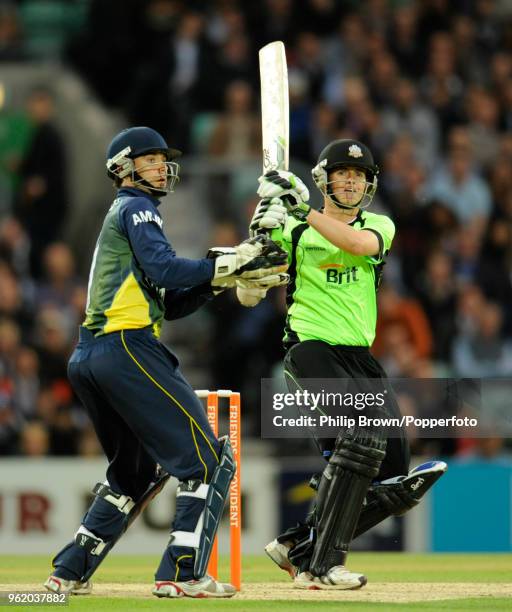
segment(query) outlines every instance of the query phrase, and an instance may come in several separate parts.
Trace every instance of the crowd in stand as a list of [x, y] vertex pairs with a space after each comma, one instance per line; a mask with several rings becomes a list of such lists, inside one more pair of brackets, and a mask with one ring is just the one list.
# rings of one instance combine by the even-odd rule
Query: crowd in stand
[[[372, 207], [391, 215], [398, 229], [379, 294], [380, 316], [374, 351], [392, 377], [512, 377], [512, 36], [512, 9], [506, 0], [269, 0], [254, 3], [231, 0], [185, 2], [177, 0], [74, 0], [21, 0], [0, 5], [0, 61], [60, 61], [79, 73], [105, 105], [124, 114], [130, 124], [150, 125], [163, 133], [173, 145], [191, 153], [232, 161], [235, 175], [238, 162], [259, 157], [258, 82], [257, 48], [276, 38], [286, 43], [289, 68], [291, 115], [291, 156], [303, 166], [313, 166], [319, 151], [333, 138], [354, 137], [371, 146], [380, 168], [378, 197]], [[94, 437], [65, 380], [65, 361], [84, 310], [84, 279], [75, 278], [72, 252], [60, 239], [66, 212], [65, 154], [44, 99], [48, 92], [36, 91], [28, 107], [30, 115], [18, 160], [3, 156], [0, 129], [0, 176], [9, 181], [10, 204], [1, 206], [4, 217], [0, 230], [0, 453], [95, 453]], [[216, 385], [241, 388], [255, 413], [260, 376], [271, 375], [280, 359], [279, 337], [284, 314], [283, 293], [276, 290], [267, 302], [252, 310], [243, 310], [226, 294], [210, 307], [212, 377]], [[226, 206], [204, 201], [218, 224], [227, 223]], [[54, 168], [40, 151], [52, 145]], [[255, 205], [233, 200], [232, 209]]]

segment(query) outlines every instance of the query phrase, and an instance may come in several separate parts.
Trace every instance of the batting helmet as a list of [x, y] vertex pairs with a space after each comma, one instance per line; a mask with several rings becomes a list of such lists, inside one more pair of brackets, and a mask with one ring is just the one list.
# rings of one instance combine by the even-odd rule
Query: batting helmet
[[359, 141], [351, 139], [343, 139], [333, 141], [323, 149], [319, 156], [317, 165], [312, 169], [312, 176], [318, 188], [337, 206], [343, 208], [351, 208], [355, 207], [341, 204], [336, 197], [333, 190], [333, 184], [338, 181], [328, 181], [328, 173], [333, 170], [344, 167], [352, 167], [364, 170], [366, 175], [366, 186], [362, 199], [356, 206], [363, 209], [370, 204], [377, 189], [377, 177], [379, 170], [368, 147]]

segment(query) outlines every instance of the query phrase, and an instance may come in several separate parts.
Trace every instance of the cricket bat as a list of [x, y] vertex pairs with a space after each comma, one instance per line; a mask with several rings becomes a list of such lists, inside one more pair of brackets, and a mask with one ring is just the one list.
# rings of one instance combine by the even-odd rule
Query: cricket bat
[[[289, 108], [287, 64], [284, 44], [280, 41], [273, 41], [259, 50], [259, 58], [261, 93], [262, 150], [263, 156], [263, 174], [271, 170], [288, 170], [289, 162]], [[259, 290], [237, 288], [237, 295], [240, 302], [247, 307], [252, 307], [258, 304], [261, 299]]]
[[262, 147], [263, 157], [263, 173], [273, 170], [288, 170], [289, 164], [289, 106], [287, 65], [284, 44], [280, 41], [273, 41], [259, 50], [259, 59], [261, 90]]

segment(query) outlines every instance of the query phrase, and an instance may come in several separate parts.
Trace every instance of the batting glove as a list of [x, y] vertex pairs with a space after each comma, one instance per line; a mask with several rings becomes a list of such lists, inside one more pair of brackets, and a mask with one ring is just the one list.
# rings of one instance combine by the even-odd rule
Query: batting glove
[[327, 159], [324, 159], [311, 170], [312, 177], [318, 189], [324, 194], [327, 186], [328, 176], [325, 167], [327, 164]]
[[263, 198], [281, 198], [288, 213], [301, 221], [305, 221], [311, 209], [308, 203], [309, 199], [309, 192], [307, 188], [300, 178], [290, 172], [271, 170], [258, 179], [260, 185], [257, 191], [258, 195]]
[[280, 198], [262, 199], [257, 206], [249, 226], [249, 230], [250, 236], [255, 236], [260, 230], [269, 230], [284, 227], [287, 216], [287, 210]]
[[271, 275], [255, 280], [251, 280], [241, 279], [237, 280], [237, 288], [236, 292], [238, 300], [243, 306], [250, 307], [256, 306], [261, 300], [265, 298], [267, 291], [272, 287], [286, 285], [289, 281], [289, 275], [284, 273]]
[[265, 298], [268, 289], [260, 288], [251, 288], [237, 287], [236, 292], [237, 298], [240, 304], [246, 307], [255, 307], [259, 302]]
[[265, 289], [266, 291], [273, 287], [285, 285], [289, 282], [290, 276], [285, 272], [280, 273], [270, 274], [261, 278], [255, 279], [241, 278], [237, 279], [236, 284], [238, 288], [259, 289]]

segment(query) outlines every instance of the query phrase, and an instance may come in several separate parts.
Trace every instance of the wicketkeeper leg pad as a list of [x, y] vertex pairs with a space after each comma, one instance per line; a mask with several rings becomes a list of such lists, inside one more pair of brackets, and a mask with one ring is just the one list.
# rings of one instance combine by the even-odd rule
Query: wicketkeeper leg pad
[[[218, 463], [214, 470], [208, 485], [198, 480], [189, 480], [180, 482], [177, 492], [177, 509], [174, 529], [171, 534], [168, 548], [156, 573], [156, 580], [174, 578], [178, 574], [183, 580], [190, 570], [189, 562], [183, 561], [172, 576], [168, 576], [173, 560], [179, 557], [193, 559], [193, 568], [192, 572], [195, 579], [201, 579], [205, 574], [212, 550], [214, 541], [229, 492], [231, 482], [236, 471], [236, 466], [231, 445], [229, 438], [225, 437], [220, 439], [222, 445]], [[198, 509], [195, 503], [199, 500], [204, 500], [201, 511], [197, 514]], [[181, 525], [188, 523], [188, 530], [182, 529], [176, 529], [176, 524]], [[195, 525], [190, 525], [193, 519]]]
[[385, 455], [386, 441], [380, 432], [376, 431], [359, 430], [355, 432], [343, 432], [338, 438], [328, 464], [324, 470], [318, 489], [315, 530], [316, 540], [310, 566], [310, 572], [316, 576], [324, 576], [331, 567], [344, 564], [365, 497], [372, 481], [377, 475]]
[[108, 483], [99, 483], [92, 489], [96, 497], [85, 516], [82, 524], [75, 535], [74, 541], [66, 545], [56, 556], [53, 560], [53, 565], [56, 569], [56, 575], [69, 579], [79, 580], [84, 582], [91, 577], [108, 553], [132, 523], [148, 504], [163, 488], [170, 476], [166, 473], [158, 472], [155, 477], [139, 500], [135, 502], [131, 497], [117, 493], [111, 489]]

